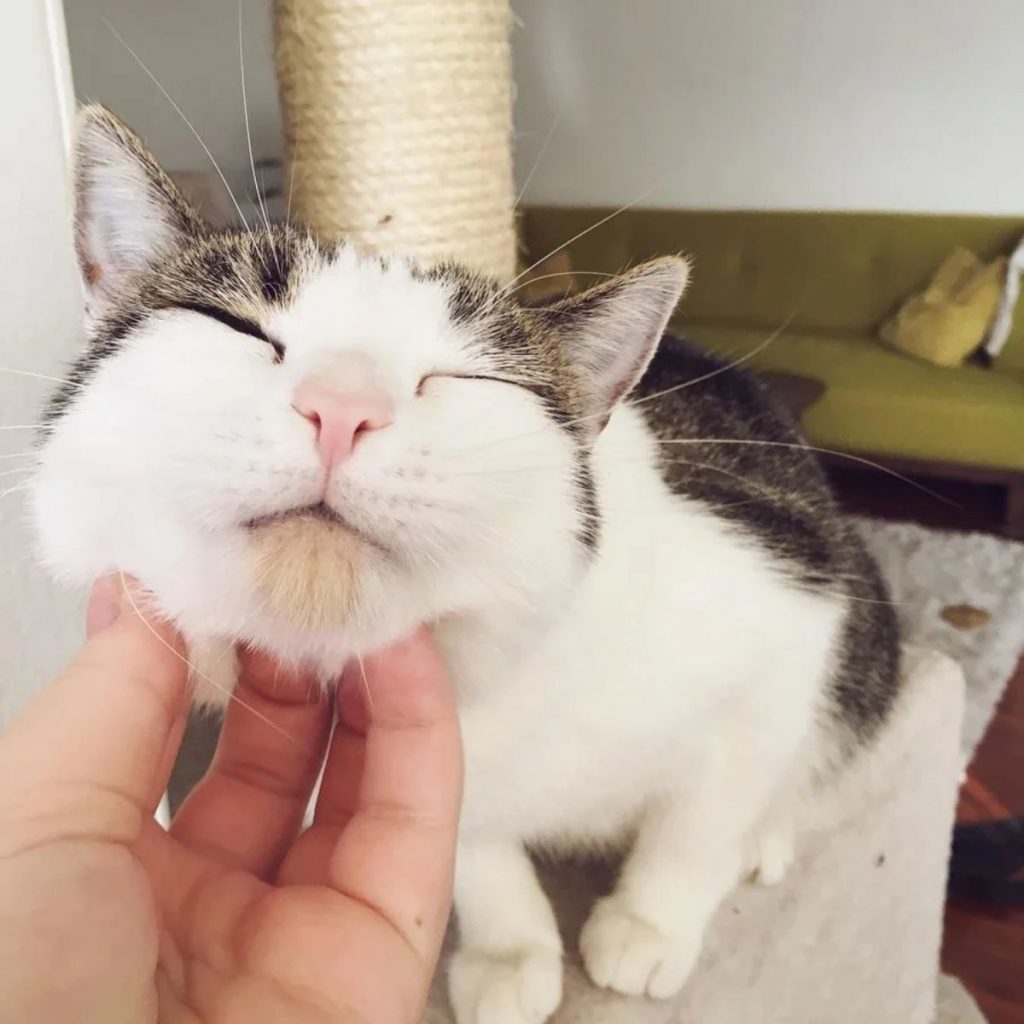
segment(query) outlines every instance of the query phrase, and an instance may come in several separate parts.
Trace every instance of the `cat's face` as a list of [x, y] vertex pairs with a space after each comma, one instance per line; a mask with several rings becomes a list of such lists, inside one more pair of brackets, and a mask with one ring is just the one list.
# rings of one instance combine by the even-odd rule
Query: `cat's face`
[[450, 268], [424, 269], [323, 244], [291, 229], [217, 235], [207, 229], [129, 131], [105, 111], [90, 107], [80, 120], [76, 162], [76, 239], [89, 302], [89, 344], [51, 404], [33, 499], [46, 562], [78, 582], [116, 569], [136, 575], [151, 588], [162, 610], [192, 634], [241, 637], [287, 653], [373, 648], [425, 622], [491, 605], [527, 609], [583, 571], [600, 539], [599, 509], [589, 468], [590, 447], [615, 405], [644, 369], [685, 281], [685, 264], [661, 260], [591, 293], [546, 309], [525, 309], [496, 284]]

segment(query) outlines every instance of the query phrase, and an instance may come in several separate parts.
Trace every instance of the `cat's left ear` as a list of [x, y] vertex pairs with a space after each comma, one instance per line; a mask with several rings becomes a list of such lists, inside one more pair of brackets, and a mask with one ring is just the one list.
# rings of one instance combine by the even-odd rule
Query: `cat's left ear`
[[134, 276], [149, 269], [204, 229], [203, 221], [139, 139], [125, 124], [100, 105], [83, 107], [77, 118], [73, 158], [74, 180], [74, 236], [79, 265], [86, 291], [88, 312], [94, 316], [121, 293]]
[[533, 312], [541, 317], [547, 329], [556, 332], [575, 372], [577, 388], [583, 395], [585, 408], [581, 422], [593, 436], [603, 429], [616, 403], [632, 389], [646, 369], [658, 346], [669, 319], [682, 295], [689, 277], [689, 263], [681, 257], [665, 257], [650, 261], [617, 278]]

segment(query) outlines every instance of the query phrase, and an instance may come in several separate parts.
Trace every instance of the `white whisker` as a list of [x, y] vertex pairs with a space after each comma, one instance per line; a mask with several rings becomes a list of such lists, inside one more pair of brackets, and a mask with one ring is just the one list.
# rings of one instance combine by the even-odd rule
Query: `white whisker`
[[361, 654], [357, 654], [356, 658], [359, 666], [363, 692], [366, 700], [367, 708], [370, 714], [370, 718], [372, 719], [374, 704], [366, 673], [364, 660]]
[[755, 439], [736, 439], [703, 438], [699, 439], [668, 439], [659, 441], [660, 444], [673, 445], [748, 445], [794, 449], [837, 457], [861, 464], [884, 473], [952, 507], [959, 507], [956, 502], [905, 476], [883, 465], [863, 457], [840, 451], [807, 444]]
[[[752, 359], [770, 345], [781, 335], [796, 316], [795, 310], [777, 328], [755, 347], [740, 357], [697, 377], [688, 379], [661, 391], [627, 402], [628, 406], [634, 408], [697, 385], [744, 364]], [[566, 421], [566, 425], [576, 426], [604, 417], [604, 412], [579, 417]]]
[[[689, 379], [669, 388], [633, 401], [627, 401], [627, 406], [632, 408], [698, 384], [747, 362], [766, 348], [784, 331], [795, 315], [793, 312], [781, 325], [754, 348], [739, 358], [698, 377]], [[526, 433], [506, 436], [452, 450], [446, 454], [455, 455], [479, 452], [495, 445], [537, 436], [540, 431], [531, 431]], [[604, 413], [598, 413], [573, 418], [565, 421], [565, 426], [578, 426], [602, 417]]]
[[[214, 661], [213, 665], [218, 666], [225, 660], [227, 656], [235, 653], [235, 648], [234, 643], [230, 645], [225, 645], [221, 652]], [[275, 667], [275, 685], [277, 678], [277, 673], [279, 670], [279, 662]]]
[[36, 471], [37, 467], [33, 464], [33, 465], [15, 467], [0, 471], [0, 478], [9, 476], [20, 473], [24, 474], [26, 473], [30, 474]]
[[761, 496], [774, 499], [775, 495], [767, 488], [758, 482], [749, 479], [739, 474], [725, 468], [711, 464], [697, 462], [687, 459], [672, 460], [673, 465], [678, 464], [725, 475], [739, 484], [742, 488], [755, 491]]
[[568, 271], [554, 272], [534, 277], [515, 286], [512, 290], [516, 291], [541, 281], [555, 278], [566, 277], [575, 277], [579, 275], [594, 276], [609, 279], [617, 279], [623, 275], [608, 272], [573, 270]]
[[417, 552], [418, 556], [426, 559], [426, 560], [435, 571], [439, 572], [443, 569], [440, 563], [428, 549], [425, 545], [421, 545]]
[[267, 233], [278, 274], [281, 275], [281, 268], [271, 230], [269, 218], [260, 187], [256, 172], [247, 99], [244, 57], [243, 28], [243, 0], [238, 0], [238, 33], [240, 72], [244, 119], [249, 159], [257, 201]]
[[553, 249], [525, 269], [519, 274], [503, 289], [503, 293], [507, 294], [515, 284], [531, 271], [551, 257], [587, 235], [645, 200], [655, 190], [651, 188], [630, 202], [620, 207], [570, 238]]
[[0, 367], [0, 373], [6, 373], [65, 385], [76, 386], [80, 386], [66, 379], [47, 375], [33, 371], [29, 371], [6, 367]]
[[186, 665], [191, 675], [201, 679], [254, 715], [269, 727], [292, 743], [298, 743], [290, 734], [232, 691], [227, 689], [205, 674], [198, 671], [193, 664], [162, 637], [143, 614], [136, 603], [124, 573], [119, 573], [123, 591], [136, 614], [145, 627], [165, 648]]
[[0, 493], [0, 500], [10, 495], [27, 490], [31, 487], [32, 481], [30, 480], [18, 484], [5, 490]]
[[795, 310], [772, 333], [756, 346], [742, 356], [709, 372], [663, 390], [643, 397], [634, 401], [629, 402], [629, 406], [636, 407], [696, 385], [737, 367], [752, 359], [771, 344], [785, 331], [796, 315]]
[[213, 166], [228, 194], [246, 230], [251, 230], [239, 204], [221, 168], [208, 147], [194, 126], [181, 109], [134, 49], [127, 42], [106, 17], [100, 15], [107, 28], [125, 48], [178, 114], [200, 145]]
[[288, 162], [289, 184], [286, 205], [285, 218], [285, 224], [290, 224], [291, 213], [295, 176], [295, 168], [297, 164], [297, 156], [299, 149], [299, 144], [300, 140], [296, 138], [295, 145], [292, 151], [290, 160]]
[[[633, 408], [702, 382], [736, 367], [752, 358], [762, 351], [782, 333], [795, 314], [791, 314], [789, 318], [753, 349], [738, 359], [699, 377], [689, 379], [662, 391], [627, 403], [627, 407]], [[454, 456], [477, 453], [499, 444], [504, 444], [537, 436], [541, 431], [534, 430], [524, 433], [505, 436], [447, 451], [446, 456]], [[603, 414], [581, 416], [564, 422], [566, 426], [577, 426], [598, 418]]]
[[551, 141], [555, 131], [561, 119], [561, 112], [559, 111], [556, 115], [543, 141], [536, 158], [520, 190], [515, 198], [513, 205], [513, 209], [518, 209], [528, 187], [542, 160]]
[[[699, 446], [722, 445], [744, 445], [774, 447], [801, 450], [817, 454], [827, 454], [876, 469], [952, 507], [958, 507], [956, 502], [897, 472], [866, 458], [835, 450], [804, 444], [752, 439], [689, 438], [660, 440], [655, 443], [666, 445], [694, 445]], [[543, 465], [523, 466], [462, 472], [446, 473], [449, 478], [501, 476], [542, 472], [565, 473], [565, 466], [553, 464]], [[726, 469], [709, 464], [695, 463], [685, 459], [671, 461], [732, 475], [747, 487], [757, 489], [759, 484], [731, 473]], [[642, 459], [633, 458], [615, 459], [605, 455], [605, 463], [642, 461]]]

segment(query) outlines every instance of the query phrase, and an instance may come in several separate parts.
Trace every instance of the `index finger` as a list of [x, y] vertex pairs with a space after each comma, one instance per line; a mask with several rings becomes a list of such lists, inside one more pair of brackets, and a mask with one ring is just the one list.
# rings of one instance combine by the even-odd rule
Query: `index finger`
[[224, 864], [265, 876], [273, 872], [298, 831], [319, 770], [330, 731], [331, 705], [316, 680], [306, 674], [290, 671], [258, 652], [242, 651], [240, 677], [233, 695], [241, 698], [229, 704], [212, 764], [179, 810], [169, 832], [181, 842]]
[[407, 642], [365, 660], [347, 670], [339, 700], [341, 712], [326, 764], [313, 826], [296, 845], [282, 869], [282, 881], [322, 881], [366, 905], [385, 918], [428, 964], [436, 956], [450, 908], [451, 885], [462, 788], [462, 752], [455, 701], [446, 669], [429, 637], [423, 632]]
[[[143, 814], [148, 815], [160, 773], [167, 770], [166, 753], [184, 714], [187, 672], [180, 639], [167, 626], [143, 616], [138, 597], [111, 579], [97, 585], [105, 594], [113, 622], [92, 637], [65, 670], [9, 726], [0, 745], [0, 811], [15, 828], [3, 829], [6, 839], [23, 844], [84, 835], [128, 842], [138, 829]], [[44, 804], [48, 813], [38, 813]]]

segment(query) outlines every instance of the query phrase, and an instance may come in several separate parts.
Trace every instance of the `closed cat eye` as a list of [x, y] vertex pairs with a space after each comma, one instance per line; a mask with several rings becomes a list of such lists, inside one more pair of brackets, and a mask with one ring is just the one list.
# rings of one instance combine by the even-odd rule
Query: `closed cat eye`
[[483, 374], [451, 373], [438, 372], [427, 374], [422, 377], [416, 389], [417, 396], [421, 394], [427, 382], [433, 379], [475, 380], [495, 382], [515, 386], [521, 386], [516, 381], [501, 377]]
[[283, 361], [285, 354], [285, 346], [277, 340], [270, 337], [255, 321], [242, 317], [216, 306], [203, 303], [182, 303], [178, 308], [196, 313], [200, 315], [217, 321], [237, 332], [253, 337], [270, 345], [274, 352], [275, 362], [279, 363]]

